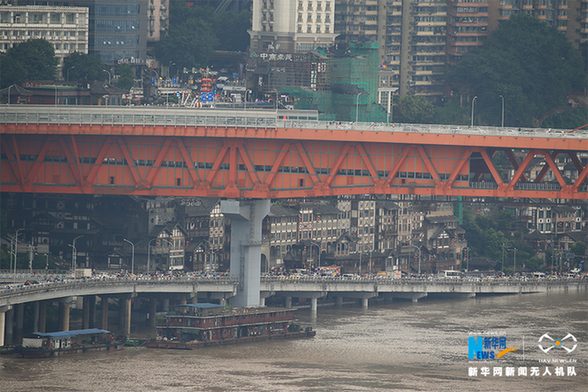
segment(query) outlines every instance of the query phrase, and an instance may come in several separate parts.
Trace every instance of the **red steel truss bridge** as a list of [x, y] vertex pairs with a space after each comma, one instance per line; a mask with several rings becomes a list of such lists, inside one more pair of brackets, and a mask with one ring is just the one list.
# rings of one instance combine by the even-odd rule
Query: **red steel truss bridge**
[[0, 112], [1, 173], [0, 184], [2, 192], [151, 195], [263, 199], [313, 197], [358, 194], [394, 194], [563, 199], [588, 199], [588, 133], [584, 130], [575, 131], [557, 130], [405, 124], [392, 126], [384, 124], [320, 122], [316, 111], [266, 110], [240, 110], [134, 107], [31, 106], [4, 106]]

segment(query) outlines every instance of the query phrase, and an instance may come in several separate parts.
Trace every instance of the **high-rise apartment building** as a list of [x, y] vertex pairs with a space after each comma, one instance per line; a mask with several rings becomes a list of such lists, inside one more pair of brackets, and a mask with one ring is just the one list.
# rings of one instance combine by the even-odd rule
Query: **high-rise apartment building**
[[336, 36], [334, 32], [334, 22], [335, 0], [253, 0], [252, 11], [252, 28], [249, 32], [251, 39], [251, 52], [303, 53], [332, 45]]
[[[148, 23], [148, 3], [152, 0], [74, 0], [70, 1], [58, 0], [47, 2], [41, 2], [44, 5], [38, 5], [40, 2], [35, 0], [9, 0], [13, 6], [36, 5], [40, 7], [58, 6], [63, 7], [86, 7], [89, 12], [88, 35], [88, 44], [87, 53], [100, 58], [103, 63], [112, 65], [124, 62], [134, 64], [144, 64], [147, 56], [147, 41], [149, 37], [147, 33]], [[156, 0], [162, 3], [170, 0]], [[155, 39], [155, 35], [151, 38]]]
[[75, 51], [88, 54], [88, 8], [82, 7], [38, 6], [0, 6], [0, 51], [5, 52], [12, 47], [29, 39], [44, 39], [51, 43], [55, 51], [55, 55], [58, 60], [58, 75], [63, 67], [63, 59]]

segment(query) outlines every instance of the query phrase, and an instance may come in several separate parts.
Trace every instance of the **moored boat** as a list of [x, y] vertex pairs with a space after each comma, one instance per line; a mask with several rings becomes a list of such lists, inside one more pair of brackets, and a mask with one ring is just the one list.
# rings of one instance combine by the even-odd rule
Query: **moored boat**
[[157, 323], [157, 338], [146, 343], [148, 348], [193, 349], [201, 347], [270, 340], [298, 338], [315, 336], [316, 332], [310, 327], [302, 328], [294, 323], [294, 313], [296, 309], [290, 308], [256, 308], [234, 309], [225, 306], [207, 303], [174, 306], [176, 307]]
[[99, 351], [106, 351], [119, 350], [123, 348], [126, 340], [125, 336], [114, 337], [109, 331], [100, 329], [85, 329], [81, 330], [77, 330], [46, 333], [36, 332], [28, 336], [23, 338], [23, 343], [17, 350], [23, 358], [38, 358], [81, 353]]

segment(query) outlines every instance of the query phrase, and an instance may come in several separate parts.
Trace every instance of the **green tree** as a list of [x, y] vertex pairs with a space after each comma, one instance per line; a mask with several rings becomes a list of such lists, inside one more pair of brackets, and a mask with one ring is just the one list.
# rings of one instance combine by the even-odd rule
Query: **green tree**
[[58, 61], [55, 56], [53, 46], [48, 42], [42, 39], [31, 39], [16, 45], [0, 57], [1, 67], [2, 88], [14, 84], [20, 84], [27, 80], [53, 80], [55, 77]]
[[460, 103], [458, 99], [451, 99], [446, 101], [443, 106], [439, 106], [435, 107], [435, 114], [432, 122], [436, 124], [444, 124], [463, 125], [467, 125], [469, 120], [469, 111], [465, 108], [460, 106]]
[[249, 35], [246, 31], [251, 28], [251, 12], [247, 10], [239, 12], [224, 12], [217, 15], [214, 24], [214, 31], [217, 38], [218, 42], [215, 48], [220, 50], [231, 51], [246, 51], [250, 42]]
[[117, 83], [117, 87], [128, 92], [134, 84], [134, 73], [132, 67], [128, 64], [124, 63], [118, 69], [119, 77]]
[[69, 80], [109, 80], [108, 70], [108, 66], [102, 63], [100, 59], [91, 55], [81, 54], [83, 53], [75, 52], [64, 58], [64, 64], [63, 71], [66, 78], [69, 76]]
[[572, 253], [573, 253], [576, 255], [581, 256], [585, 255], [586, 247], [587, 246], [585, 242], [581, 241], [578, 241], [572, 245], [570, 249]]
[[218, 41], [214, 33], [213, 25], [214, 11], [211, 7], [189, 7], [185, 3], [177, 2], [172, 2], [173, 6], [170, 9], [170, 27], [166, 36], [156, 43], [154, 52], [157, 59], [163, 64], [175, 63], [178, 68], [200, 66], [207, 63], [213, 53]]
[[529, 126], [544, 114], [553, 109], [565, 105], [566, 95], [571, 91], [576, 91], [579, 86], [586, 86], [586, 69], [580, 52], [576, 50], [563, 34], [539, 19], [523, 14], [512, 17], [503, 23], [489, 36], [484, 45], [467, 53], [459, 63], [449, 69], [446, 75], [447, 82], [461, 93], [479, 97], [476, 103], [476, 123], [488, 125], [501, 125], [502, 95], [505, 101], [505, 124], [512, 126]]
[[435, 114], [434, 106], [422, 96], [407, 95], [398, 99], [395, 121], [402, 123], [416, 123], [425, 124], [431, 122]]

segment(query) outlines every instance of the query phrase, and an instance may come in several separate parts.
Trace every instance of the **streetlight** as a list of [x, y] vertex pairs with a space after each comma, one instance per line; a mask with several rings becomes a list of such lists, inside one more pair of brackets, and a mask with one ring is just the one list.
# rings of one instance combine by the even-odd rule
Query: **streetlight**
[[421, 272], [421, 246], [423, 245], [417, 246], [410, 244], [407, 246], [415, 248], [418, 250], [419, 257], [418, 264], [418, 273], [420, 276]]
[[316, 246], [318, 250], [318, 268], [320, 268], [321, 262], [320, 264], [321, 252], [321, 245], [319, 241], [319, 243], [311, 242], [310, 242], [312, 246]]
[[130, 244], [131, 244], [132, 248], [132, 264], [131, 273], [134, 274], [134, 256], [135, 258], [134, 251], [134, 244], [130, 241], [126, 239], [122, 239], [126, 242]]
[[471, 125], [473, 128], [474, 122], [474, 110], [475, 102], [477, 98], [477, 96], [475, 96], [472, 100], [472, 104], [471, 121]]
[[357, 124], [358, 120], [358, 114], [359, 100], [359, 96], [363, 93], [359, 92], [357, 95], [356, 100], [356, 121], [355, 121]]
[[502, 117], [501, 126], [504, 127], [504, 99], [503, 95], [500, 95], [500, 96], [502, 103]]
[[168, 242], [171, 246], [172, 245], [171, 242], [165, 239], [156, 237], [156, 238], [151, 239], [148, 243], [148, 250], [147, 269], [147, 274], [149, 273], [150, 265], [150, 255], [151, 251], [150, 250], [151, 246], [151, 242], [158, 239], [164, 241]]
[[107, 72], [109, 76], [108, 82], [110, 86], [111, 80], [111, 73], [107, 70], [103, 70], [103, 72]]
[[74, 68], [76, 67], [74, 66], [73, 66], [69, 68], [66, 73], [66, 81], [69, 81], [69, 71]]
[[14, 246], [14, 268], [13, 283], [16, 283], [17, 260], [18, 254], [18, 236], [20, 231], [25, 229], [23, 228], [21, 228], [17, 230], [14, 237], [13, 238], [15, 243]]
[[72, 246], [72, 270], [75, 276], [75, 272], [77, 264], [77, 255], [76, 240], [84, 236], [82, 235], [81, 235], [73, 239], [73, 246], [72, 244], [68, 244], [71, 248]]
[[8, 88], [8, 100], [7, 105], [10, 105], [11, 102], [10, 91], [13, 85], [11, 84]]

